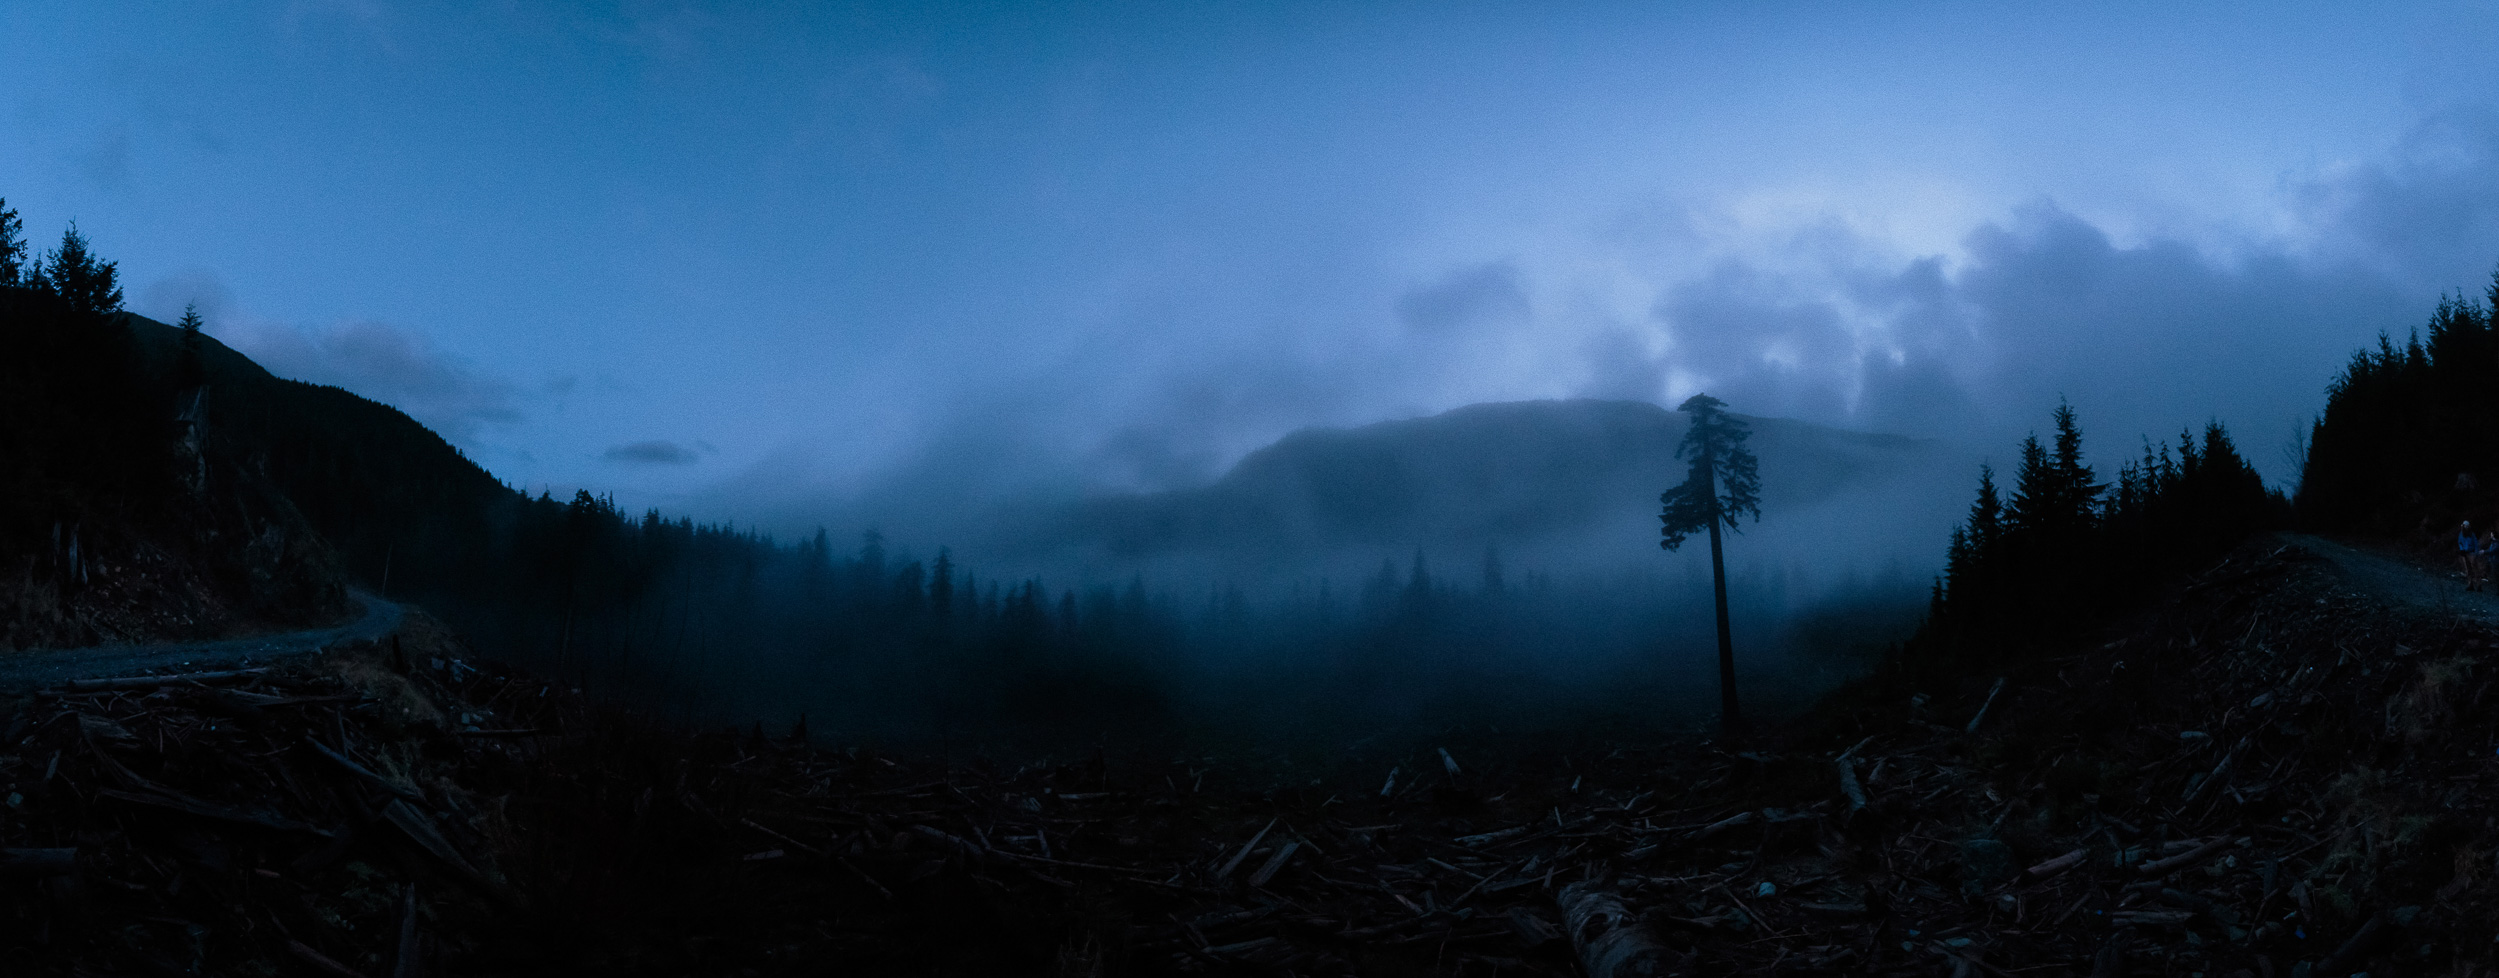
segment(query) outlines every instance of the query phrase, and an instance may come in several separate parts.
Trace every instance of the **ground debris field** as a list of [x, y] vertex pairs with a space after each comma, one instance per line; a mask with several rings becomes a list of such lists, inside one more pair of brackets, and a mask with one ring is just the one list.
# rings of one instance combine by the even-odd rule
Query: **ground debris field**
[[0, 942], [13, 973], [190, 975], [1363, 974], [2477, 975], [2490, 972], [2499, 924], [2499, 805], [2489, 623], [2388, 601], [2309, 542], [2279, 537], [2241, 550], [2146, 616], [2069, 654], [1927, 690], [1879, 677], [1737, 753], [1696, 742], [1544, 747], [1485, 738], [1328, 772], [1252, 775], [1206, 759], [1006, 761], [814, 747], [777, 732], [685, 734], [600, 709], [544, 681], [468, 661], [441, 628], [414, 616], [397, 637], [276, 668], [72, 684], [8, 703], [0, 755]]

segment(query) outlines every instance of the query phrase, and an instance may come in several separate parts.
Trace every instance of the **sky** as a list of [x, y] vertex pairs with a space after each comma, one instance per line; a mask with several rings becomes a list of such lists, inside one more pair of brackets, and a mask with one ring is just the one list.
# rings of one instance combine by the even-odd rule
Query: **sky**
[[341, 386], [408, 410], [512, 484], [796, 532], [816, 522], [873, 520], [880, 502], [1153, 489], [1200, 484], [1288, 430], [1426, 415], [1475, 402], [1585, 396], [1673, 403], [1704, 390], [1751, 414], [1947, 439], [2000, 462], [2066, 398], [2107, 470], [2138, 438], [2222, 419], [2272, 478], [2350, 350], [2423, 323], [2442, 291], [2484, 292], [2499, 261], [2499, 4], [1738, 4], [991, 4], [409, 3], [357, 0], [185, 4], [0, 2], [0, 195], [47, 244], [71, 221], [121, 270], [131, 309], [169, 322], [197, 302], [213, 334], [284, 375]]

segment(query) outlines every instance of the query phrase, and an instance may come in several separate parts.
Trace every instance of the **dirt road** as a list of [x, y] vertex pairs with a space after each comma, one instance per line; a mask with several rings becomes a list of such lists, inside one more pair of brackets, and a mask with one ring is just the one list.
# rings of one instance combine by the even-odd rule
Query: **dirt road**
[[0, 690], [21, 690], [56, 685], [70, 679], [95, 678], [173, 671], [198, 671], [247, 666], [316, 651], [337, 643], [361, 639], [376, 641], [398, 627], [403, 606], [353, 588], [349, 596], [363, 608], [361, 616], [347, 623], [330, 627], [220, 641], [93, 646], [84, 648], [27, 651], [0, 657]]
[[2283, 542], [2299, 546], [2331, 562], [2351, 585], [2368, 594], [2418, 611], [2499, 621], [2499, 595], [2488, 591], [2465, 591], [2461, 573], [2450, 563], [2434, 566], [2413, 555], [2377, 549], [2363, 549], [2308, 534], [2281, 534]]

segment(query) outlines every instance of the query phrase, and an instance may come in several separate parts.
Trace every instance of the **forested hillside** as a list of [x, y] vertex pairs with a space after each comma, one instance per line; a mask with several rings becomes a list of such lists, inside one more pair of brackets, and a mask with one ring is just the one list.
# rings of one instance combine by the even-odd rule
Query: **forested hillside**
[[229, 442], [203, 441], [196, 425], [193, 346], [178, 343], [154, 362], [143, 354], [124, 313], [115, 264], [93, 255], [74, 226], [40, 257], [25, 246], [15, 215], [0, 201], [0, 650], [174, 637], [203, 637], [334, 617], [344, 611], [341, 581], [330, 550], [258, 467]]

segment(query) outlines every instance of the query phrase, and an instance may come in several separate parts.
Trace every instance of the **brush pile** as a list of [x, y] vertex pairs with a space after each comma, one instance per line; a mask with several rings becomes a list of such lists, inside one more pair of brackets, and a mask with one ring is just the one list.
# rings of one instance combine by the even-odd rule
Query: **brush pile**
[[602, 709], [544, 681], [470, 661], [440, 628], [416, 620], [396, 640], [273, 669], [76, 683], [0, 707], [0, 950], [49, 973], [419, 975], [914, 973], [1440, 975], [1892, 974], [2313, 976], [2487, 973], [2499, 905], [2499, 769], [2494, 769], [2489, 625], [2451, 615], [2395, 611], [2305, 544], [2277, 540], [2241, 552], [2094, 650], [1924, 691], [1878, 677], [1804, 727], [1731, 752], [1698, 742], [1562, 748], [1482, 738], [1285, 776], [1203, 758], [1023, 763], [825, 748], [755, 730], [690, 735]]

